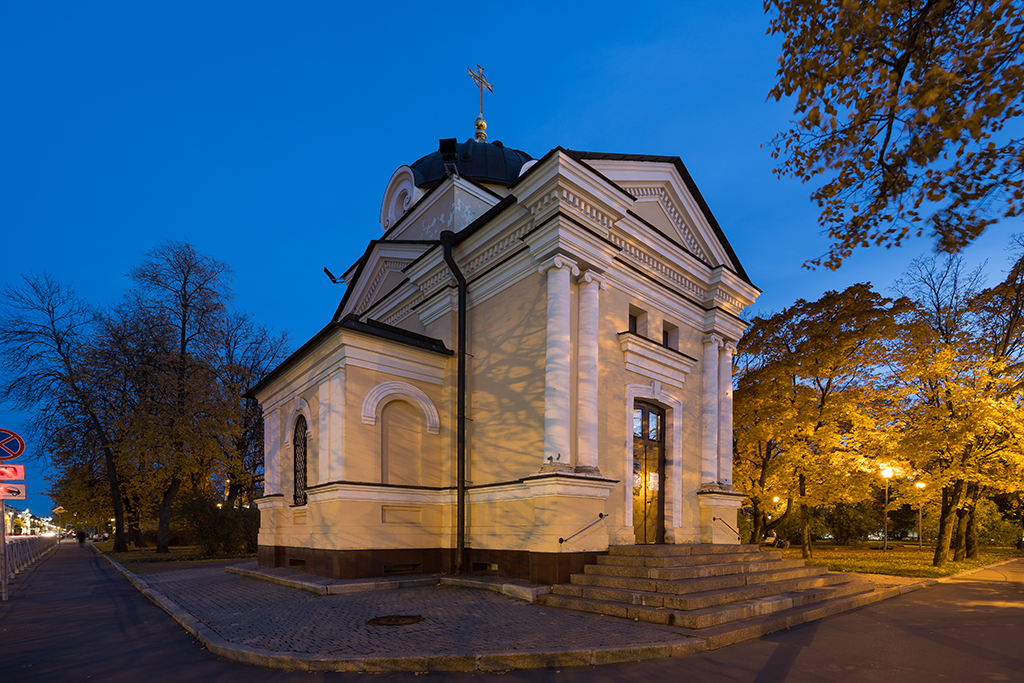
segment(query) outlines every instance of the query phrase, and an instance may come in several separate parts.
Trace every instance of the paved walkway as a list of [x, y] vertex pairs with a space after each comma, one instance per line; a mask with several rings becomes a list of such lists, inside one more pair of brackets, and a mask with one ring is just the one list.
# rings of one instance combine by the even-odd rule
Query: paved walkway
[[[437, 584], [440, 577], [360, 581], [331, 581], [287, 569], [262, 570], [252, 561], [228, 569], [216, 567], [126, 576], [216, 653], [246, 663], [296, 669], [340, 671], [465, 671], [598, 664], [691, 654], [706, 649], [702, 640], [681, 634], [675, 629], [548, 608], [499, 593], [502, 583], [476, 582], [487, 588]], [[374, 625], [373, 618], [411, 616], [420, 620], [408, 625]], [[268, 579], [293, 583], [287, 586], [233, 572], [266, 573]]]
[[[667, 628], [564, 612], [522, 602], [499, 593], [449, 586], [403, 587], [359, 593], [319, 595], [328, 584], [347, 584], [313, 579], [305, 591], [226, 572], [222, 566], [131, 576], [138, 584], [200, 638], [196, 644], [91, 549], [67, 544], [13, 581], [11, 602], [0, 603], [0, 681], [163, 681], [211, 679], [223, 681], [341, 680], [346, 674], [314, 674], [247, 667], [212, 656], [221, 646], [235, 653], [234, 658], [266, 665], [334, 669], [347, 662], [350, 670], [509, 669], [518, 666], [555, 666], [541, 671], [509, 671], [503, 681], [541, 681], [558, 672], [560, 682], [685, 679], [706, 681], [848, 681], [1021, 680], [1020, 632], [1024, 632], [1024, 560], [1012, 561], [868, 607], [714, 651], [666, 658], [693, 651], [694, 642]], [[397, 627], [367, 625], [372, 617], [397, 614], [423, 616], [421, 623]], [[483, 674], [430, 674], [429, 680], [454, 681]], [[600, 666], [556, 667], [617, 659], [633, 662]], [[411, 681], [412, 673], [387, 676]]]

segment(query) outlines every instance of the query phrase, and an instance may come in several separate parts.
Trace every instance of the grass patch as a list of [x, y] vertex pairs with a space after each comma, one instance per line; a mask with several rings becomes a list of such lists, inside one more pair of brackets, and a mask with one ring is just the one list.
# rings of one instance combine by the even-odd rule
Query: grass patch
[[[920, 552], [916, 546], [890, 545], [889, 550], [883, 553], [880, 546], [839, 546], [815, 543], [813, 547], [813, 557], [805, 562], [809, 565], [825, 566], [831, 571], [879, 574], [909, 577], [940, 578], [984, 566], [1010, 558], [1024, 556], [1023, 552], [1012, 548], [983, 548], [980, 553], [980, 559], [962, 562], [948, 562], [944, 568], [932, 567], [934, 547], [925, 546]], [[802, 558], [800, 547], [792, 547], [782, 552], [784, 558]]]
[[156, 547], [130, 550], [126, 552], [112, 552], [113, 541], [93, 542], [97, 548], [122, 565], [147, 563], [184, 562], [198, 562], [255, 558], [257, 554], [247, 554], [243, 553], [206, 555], [200, 546], [171, 546], [168, 553], [156, 553]]

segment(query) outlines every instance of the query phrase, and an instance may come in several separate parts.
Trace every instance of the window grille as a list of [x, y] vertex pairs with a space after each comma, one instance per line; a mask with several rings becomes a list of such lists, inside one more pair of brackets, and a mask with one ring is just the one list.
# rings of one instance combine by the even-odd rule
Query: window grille
[[305, 417], [300, 415], [296, 421], [293, 439], [294, 471], [294, 505], [305, 505], [307, 501], [306, 487], [307, 483], [307, 426]]

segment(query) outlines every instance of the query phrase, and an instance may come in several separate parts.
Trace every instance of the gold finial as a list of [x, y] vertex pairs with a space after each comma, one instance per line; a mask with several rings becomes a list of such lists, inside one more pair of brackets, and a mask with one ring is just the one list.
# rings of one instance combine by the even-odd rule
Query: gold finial
[[469, 75], [477, 85], [479, 89], [479, 114], [476, 120], [475, 125], [476, 132], [475, 137], [476, 141], [481, 142], [486, 142], [487, 137], [486, 130], [487, 125], [483, 115], [483, 92], [485, 88], [493, 94], [493, 87], [487, 80], [485, 76], [483, 67], [478, 64], [476, 73], [469, 67]]

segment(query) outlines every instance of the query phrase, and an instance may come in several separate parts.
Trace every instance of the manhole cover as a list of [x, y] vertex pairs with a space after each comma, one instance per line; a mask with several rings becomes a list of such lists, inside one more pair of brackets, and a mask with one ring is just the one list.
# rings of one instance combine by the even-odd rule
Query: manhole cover
[[369, 625], [377, 625], [394, 626], [415, 624], [423, 621], [423, 617], [418, 615], [388, 615], [374, 618], [365, 623]]

